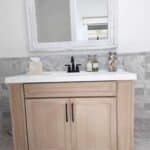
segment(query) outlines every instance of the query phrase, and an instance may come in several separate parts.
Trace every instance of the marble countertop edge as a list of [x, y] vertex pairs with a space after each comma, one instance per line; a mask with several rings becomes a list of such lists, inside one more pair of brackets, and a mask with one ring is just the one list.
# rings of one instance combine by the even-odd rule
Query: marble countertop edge
[[85, 72], [75, 73], [57, 72], [45, 72], [41, 74], [37, 75], [33, 75], [27, 74], [14, 76], [10, 77], [6, 77], [5, 79], [5, 83], [7, 84], [32, 83], [43, 83], [50, 82], [54, 83], [65, 82], [78, 82], [103, 81], [108, 81], [125, 80], [137, 80], [137, 76], [135, 73], [131, 73], [123, 71], [111, 72], [104, 71], [100, 71], [98, 72]]

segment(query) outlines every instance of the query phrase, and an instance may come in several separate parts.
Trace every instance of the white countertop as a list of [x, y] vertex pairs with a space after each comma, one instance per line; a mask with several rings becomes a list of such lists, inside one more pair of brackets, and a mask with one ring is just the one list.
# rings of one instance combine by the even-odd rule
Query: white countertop
[[111, 72], [104, 71], [100, 71], [98, 72], [85, 72], [75, 73], [57, 72], [44, 72], [43, 74], [37, 75], [31, 75], [27, 74], [10, 77], [8, 77], [5, 79], [5, 83], [9, 84], [22, 83], [33, 83], [50, 82], [70, 82], [95, 81], [106, 81], [123, 80], [136, 80], [137, 78], [136, 74], [123, 71]]

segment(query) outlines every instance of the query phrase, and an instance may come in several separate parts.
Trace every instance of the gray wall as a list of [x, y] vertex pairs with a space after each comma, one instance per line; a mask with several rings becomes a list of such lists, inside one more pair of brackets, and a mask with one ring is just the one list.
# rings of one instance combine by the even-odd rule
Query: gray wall
[[[132, 72], [137, 73], [138, 77], [138, 79], [135, 84], [135, 136], [135, 150], [149, 150], [150, 144], [150, 53], [140, 53], [138, 54], [133, 54], [135, 55], [130, 54], [122, 55], [119, 56], [119, 67], [121, 67], [128, 71]], [[9, 105], [8, 98], [8, 94], [7, 87], [4, 83], [4, 79], [7, 75], [8, 76], [25, 73], [27, 70], [28, 62], [28, 58], [10, 58], [6, 59], [0, 59], [0, 131], [4, 131], [0, 133], [0, 137], [2, 137], [0, 140], [0, 149], [4, 150], [7, 146], [9, 149], [7, 150], [12, 150], [11, 145], [11, 138], [9, 135], [11, 126], [10, 123]], [[70, 56], [64, 56], [51, 56], [41, 57], [42, 61], [44, 65], [44, 69], [45, 71], [49, 71], [56, 70], [54, 71], [64, 70], [64, 64], [68, 63], [70, 60]], [[107, 63], [107, 56], [108, 55], [104, 54], [103, 55], [99, 55], [98, 57], [100, 64], [100, 69], [106, 69]], [[87, 56], [75, 56], [77, 62], [83, 64], [82, 66], [82, 70], [84, 70], [87, 59]]]

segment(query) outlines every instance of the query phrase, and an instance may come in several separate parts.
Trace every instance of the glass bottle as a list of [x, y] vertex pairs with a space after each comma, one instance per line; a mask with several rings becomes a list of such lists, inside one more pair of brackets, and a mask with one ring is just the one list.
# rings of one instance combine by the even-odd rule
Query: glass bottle
[[98, 72], [99, 70], [99, 63], [97, 59], [97, 57], [98, 56], [94, 55], [94, 58], [92, 62], [92, 71], [94, 72]]
[[91, 57], [92, 56], [88, 55], [88, 60], [86, 66], [86, 71], [88, 72], [92, 72], [92, 62]]

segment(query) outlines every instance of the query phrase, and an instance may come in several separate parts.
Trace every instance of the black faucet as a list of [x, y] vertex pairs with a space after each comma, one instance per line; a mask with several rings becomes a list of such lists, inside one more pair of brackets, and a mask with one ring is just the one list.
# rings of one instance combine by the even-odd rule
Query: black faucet
[[75, 70], [75, 63], [74, 58], [75, 57], [71, 56], [71, 60], [72, 72], [76, 71]]
[[79, 66], [81, 66], [81, 64], [75, 64], [75, 61], [73, 56], [71, 56], [71, 64], [66, 64], [65, 66], [69, 67], [67, 68], [67, 72], [70, 73], [80, 72], [80, 70]]

